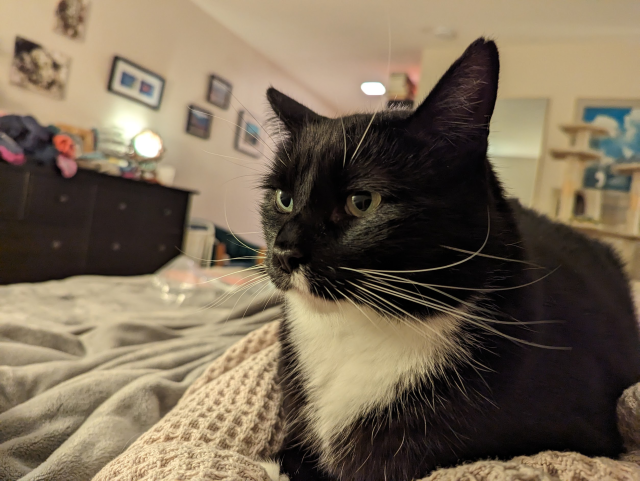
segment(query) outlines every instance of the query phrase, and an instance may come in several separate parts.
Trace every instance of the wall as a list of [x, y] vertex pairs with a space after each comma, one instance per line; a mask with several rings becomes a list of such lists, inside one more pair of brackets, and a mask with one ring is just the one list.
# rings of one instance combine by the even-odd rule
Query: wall
[[[225, 227], [227, 217], [232, 229], [255, 241], [261, 240], [256, 204], [260, 192], [253, 188], [259, 171], [267, 161], [253, 159], [235, 150], [233, 144], [239, 104], [235, 99], [230, 109], [224, 111], [204, 101], [209, 74], [216, 73], [233, 83], [235, 97], [261, 120], [267, 112], [264, 94], [267, 87], [273, 85], [320, 112], [333, 113], [335, 109], [291, 78], [206, 14], [189, 0], [93, 0], [84, 41], [74, 41], [53, 32], [55, 0], [0, 0], [0, 109], [11, 113], [32, 114], [43, 123], [63, 122], [82, 127], [121, 125], [135, 133], [146, 126], [158, 131], [165, 140], [167, 152], [163, 163], [177, 167], [176, 186], [201, 191], [193, 200], [192, 215], [207, 218]], [[16, 34], [35, 41], [52, 50], [58, 50], [73, 58], [65, 100], [54, 100], [9, 84], [9, 71]], [[110, 93], [106, 89], [112, 58], [116, 53], [159, 74], [167, 80], [161, 109], [156, 111]], [[185, 133], [187, 107], [192, 102], [220, 117], [214, 118], [211, 139], [203, 140]]]
[[[547, 153], [550, 146], [568, 146], [568, 138], [557, 129], [560, 124], [574, 121], [576, 98], [640, 98], [640, 43], [631, 40], [527, 44], [511, 44], [497, 39], [501, 60], [500, 98], [549, 98], [543, 157], [540, 165], [534, 199], [534, 207], [549, 214], [553, 208], [553, 189], [560, 186], [564, 164], [551, 160]], [[424, 97], [448, 67], [462, 52], [464, 47], [425, 49], [422, 56], [421, 78], [418, 98]]]

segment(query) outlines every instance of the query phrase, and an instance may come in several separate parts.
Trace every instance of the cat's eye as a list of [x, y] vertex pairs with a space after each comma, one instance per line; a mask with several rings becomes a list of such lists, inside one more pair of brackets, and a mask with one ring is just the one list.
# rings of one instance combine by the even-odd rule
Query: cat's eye
[[278, 189], [276, 192], [276, 206], [280, 211], [284, 213], [288, 213], [292, 212], [293, 208], [293, 199], [290, 194]]
[[381, 197], [379, 193], [375, 192], [362, 191], [352, 194], [347, 198], [346, 209], [349, 214], [358, 217], [362, 217], [374, 211], [381, 203]]

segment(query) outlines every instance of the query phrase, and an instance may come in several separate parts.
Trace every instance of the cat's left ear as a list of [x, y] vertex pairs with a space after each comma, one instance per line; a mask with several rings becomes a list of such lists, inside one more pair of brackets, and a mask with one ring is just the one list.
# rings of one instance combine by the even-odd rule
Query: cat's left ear
[[321, 120], [323, 117], [317, 114], [308, 108], [272, 87], [267, 90], [267, 98], [275, 114], [284, 124], [290, 132], [298, 131], [304, 124]]
[[489, 124], [495, 105], [497, 94], [499, 71], [499, 60], [497, 48], [494, 42], [480, 38], [471, 44], [462, 55], [447, 71], [424, 101], [409, 118], [408, 130], [411, 134], [421, 138], [446, 137], [455, 142], [487, 136], [489, 131]]

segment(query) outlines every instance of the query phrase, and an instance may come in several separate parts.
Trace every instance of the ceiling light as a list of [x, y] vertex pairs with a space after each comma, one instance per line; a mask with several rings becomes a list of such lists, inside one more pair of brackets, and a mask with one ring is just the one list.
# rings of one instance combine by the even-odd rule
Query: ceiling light
[[384, 95], [386, 91], [385, 87], [382, 83], [378, 82], [365, 82], [361, 84], [361, 89], [366, 95], [373, 96], [379, 96]]
[[433, 33], [435, 37], [444, 40], [452, 40], [456, 38], [456, 32], [453, 28], [445, 26], [439, 26], [433, 29]]

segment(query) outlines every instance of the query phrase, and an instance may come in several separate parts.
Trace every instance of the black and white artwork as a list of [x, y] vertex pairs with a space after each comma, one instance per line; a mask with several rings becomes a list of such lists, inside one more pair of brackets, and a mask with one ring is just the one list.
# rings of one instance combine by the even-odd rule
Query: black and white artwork
[[84, 39], [86, 31], [86, 23], [90, 0], [59, 0], [55, 12], [55, 24], [54, 31], [69, 38], [79, 40]]
[[69, 75], [70, 59], [66, 54], [50, 50], [32, 41], [20, 37], [16, 37], [12, 64], [10, 70], [10, 83], [22, 87], [28, 90], [43, 94], [56, 99], [63, 99]]

